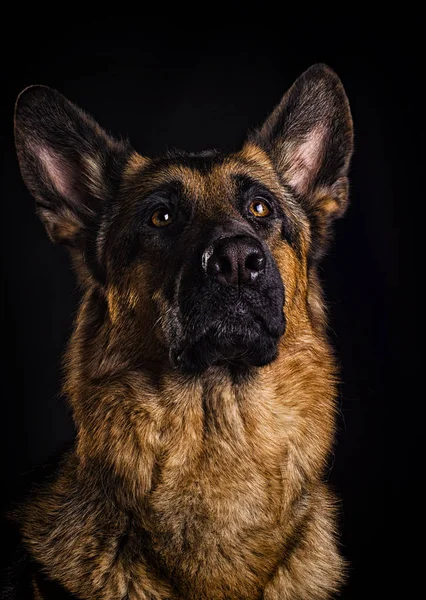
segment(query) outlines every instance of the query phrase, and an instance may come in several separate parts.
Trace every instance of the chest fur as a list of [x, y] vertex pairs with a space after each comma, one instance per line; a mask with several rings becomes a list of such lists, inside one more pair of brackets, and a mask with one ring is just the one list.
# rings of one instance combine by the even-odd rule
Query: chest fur
[[[188, 597], [242, 600], [258, 598], [282, 556], [286, 541], [300, 516], [294, 508], [301, 491], [299, 462], [294, 452], [296, 432], [300, 431], [296, 412], [284, 406], [274, 390], [248, 394], [233, 392], [228, 386], [221, 389], [185, 390], [178, 394], [135, 401], [128, 412], [133, 420], [126, 417], [122, 400], [108, 407], [110, 431], [103, 436], [97, 468], [89, 476], [78, 457], [73, 458], [59, 480], [37, 498], [27, 514], [26, 535], [32, 553], [52, 576], [83, 598], [92, 598], [96, 589], [100, 598], [120, 598], [131, 589], [144, 590], [147, 584], [165, 589], [164, 598], [172, 597], [169, 589], [177, 590], [178, 598]], [[107, 481], [108, 473], [114, 473], [115, 480]]]
[[[205, 394], [199, 404], [191, 407], [191, 415], [181, 407], [174, 413], [173, 424], [162, 437], [150, 493], [147, 499], [146, 527], [149, 531], [152, 548], [168, 571], [173, 573], [183, 591], [197, 589], [200, 599], [217, 587], [216, 597], [233, 581], [232, 589], [241, 591], [241, 597], [256, 597], [257, 589], [261, 589], [274, 567], [282, 550], [286, 449], [285, 439], [274, 430], [273, 416], [266, 406], [250, 405], [225, 391], [221, 393]], [[229, 589], [224, 597], [231, 597]]]

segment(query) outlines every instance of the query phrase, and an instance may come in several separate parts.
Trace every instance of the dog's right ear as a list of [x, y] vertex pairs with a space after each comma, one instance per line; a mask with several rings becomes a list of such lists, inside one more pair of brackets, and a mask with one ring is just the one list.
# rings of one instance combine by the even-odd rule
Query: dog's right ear
[[132, 151], [128, 144], [115, 140], [104, 131], [94, 120], [56, 91], [44, 86], [30, 86], [18, 96], [15, 112], [15, 140], [22, 176], [26, 185], [37, 201], [37, 211], [45, 225], [51, 239], [72, 246], [80, 246], [86, 232], [92, 228], [102, 203], [113, 197], [119, 184], [123, 168]]
[[282, 181], [292, 189], [297, 199], [305, 210], [311, 224], [311, 257], [321, 258], [326, 248], [331, 225], [335, 219], [343, 215], [348, 204], [348, 170], [353, 148], [353, 127], [349, 103], [341, 81], [333, 70], [322, 63], [312, 66], [298, 78], [260, 129], [252, 135], [251, 141], [263, 148], [269, 155]]

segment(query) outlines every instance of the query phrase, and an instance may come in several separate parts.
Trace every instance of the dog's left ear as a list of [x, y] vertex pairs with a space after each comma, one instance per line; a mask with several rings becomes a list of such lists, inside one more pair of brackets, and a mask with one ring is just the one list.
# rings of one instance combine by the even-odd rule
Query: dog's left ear
[[100, 210], [105, 201], [112, 198], [119, 184], [122, 170], [131, 152], [130, 146], [111, 137], [88, 115], [55, 90], [44, 86], [30, 86], [18, 96], [15, 113], [15, 141], [23, 179], [37, 202], [37, 211], [53, 241], [63, 243], [72, 248], [81, 248], [88, 234], [93, 228]]
[[352, 120], [348, 101], [340, 79], [330, 68], [322, 64], [318, 64], [311, 67], [297, 79], [259, 131], [255, 132], [251, 140], [269, 153], [278, 172], [284, 183], [290, 186], [305, 209], [312, 224], [313, 249], [314, 255], [318, 257], [322, 254], [330, 223], [334, 218], [342, 215], [346, 209], [348, 197], [348, 185], [347, 174], [353, 147], [353, 133]]

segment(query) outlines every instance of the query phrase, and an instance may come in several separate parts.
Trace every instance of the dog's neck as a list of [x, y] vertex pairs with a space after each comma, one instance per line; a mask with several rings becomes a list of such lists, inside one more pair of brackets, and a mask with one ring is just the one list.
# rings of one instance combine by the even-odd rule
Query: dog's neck
[[[129, 482], [128, 489], [137, 489], [142, 494], [151, 488], [158, 457], [167, 454], [169, 447], [179, 448], [177, 455], [183, 466], [209, 440], [247, 448], [251, 443], [256, 449], [256, 440], [265, 439], [268, 456], [259, 455], [259, 460], [277, 461], [285, 447], [290, 462], [294, 462], [293, 473], [302, 479], [315, 479], [322, 473], [329, 451], [334, 418], [333, 399], [336, 392], [333, 377], [334, 363], [321, 327], [315, 332], [308, 321], [296, 331], [289, 329], [281, 342], [278, 359], [266, 367], [254, 369], [248, 377], [237, 377], [224, 367], [212, 367], [199, 376], [183, 375], [172, 369], [165, 360], [144, 363], [140, 356], [130, 350], [127, 356], [116, 352], [110, 327], [94, 313], [89, 294], [83, 304], [68, 354], [68, 376], [66, 389], [71, 403], [78, 432], [77, 452], [83, 469], [90, 462]], [[105, 343], [90, 346], [97, 320], [103, 335], [97, 335]], [[292, 455], [292, 447], [304, 449], [303, 473], [299, 473], [298, 453]]]

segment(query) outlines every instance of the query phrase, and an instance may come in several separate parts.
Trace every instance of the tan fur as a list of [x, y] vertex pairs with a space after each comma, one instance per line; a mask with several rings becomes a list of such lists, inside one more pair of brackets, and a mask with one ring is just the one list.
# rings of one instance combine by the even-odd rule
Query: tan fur
[[[334, 500], [321, 481], [333, 441], [335, 382], [335, 363], [326, 339], [322, 302], [315, 273], [308, 273], [306, 257], [310, 233], [306, 218], [298, 220], [302, 235], [300, 256], [273, 231], [268, 241], [286, 286], [285, 312], [288, 324], [276, 362], [256, 370], [254, 378], [237, 386], [222, 369], [213, 366], [196, 378], [170, 371], [158, 325], [171, 308], [149, 267], [133, 267], [106, 290], [107, 318], [94, 331], [91, 317], [100, 290], [91, 285], [84, 296], [66, 358], [66, 390], [78, 431], [76, 451], [67, 458], [57, 479], [42, 490], [25, 506], [23, 532], [25, 544], [47, 574], [83, 600], [304, 600], [325, 599], [340, 586], [344, 565], [336, 550], [333, 530]], [[199, 205], [200, 217], [207, 220], [230, 210], [219, 200], [232, 192], [231, 174], [248, 172], [290, 203], [265, 152], [249, 144], [207, 175], [174, 166], [155, 174], [151, 180], [136, 183], [137, 173], [147, 163], [135, 155], [130, 159], [123, 187], [129, 204], [142, 190], [178, 178]], [[148, 367], [140, 369], [142, 355], [156, 359], [155, 377]], [[135, 334], [135, 318], [144, 330]], [[149, 552], [154, 552], [160, 562], [155, 565]]]

